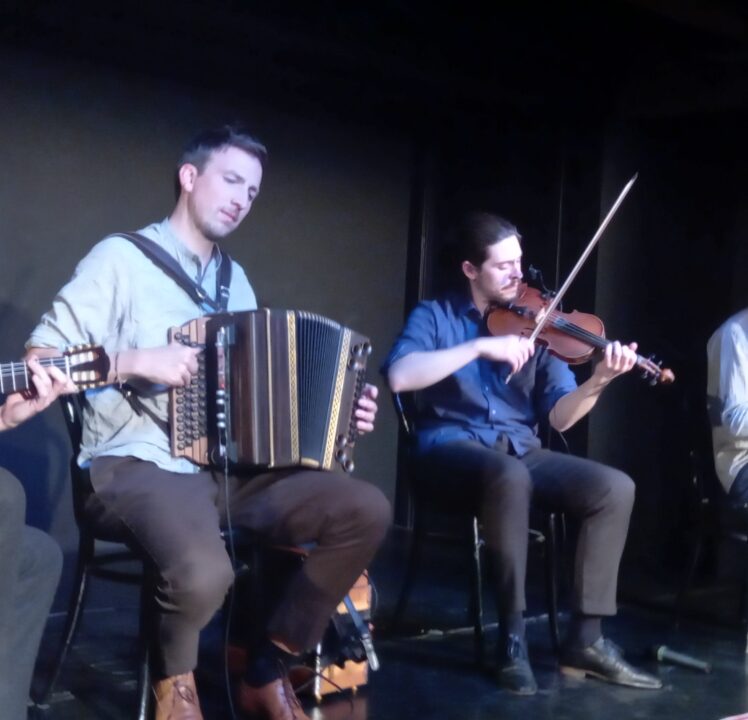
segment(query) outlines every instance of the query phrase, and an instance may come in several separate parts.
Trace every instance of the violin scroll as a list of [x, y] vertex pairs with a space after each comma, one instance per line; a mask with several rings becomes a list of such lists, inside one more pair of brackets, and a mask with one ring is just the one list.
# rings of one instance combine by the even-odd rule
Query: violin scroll
[[646, 358], [637, 355], [637, 364], [642, 370], [642, 379], [647, 380], [651, 386], [659, 384], [670, 384], [674, 382], [675, 376], [671, 369], [666, 368], [662, 368], [662, 361], [656, 361], [653, 355]]

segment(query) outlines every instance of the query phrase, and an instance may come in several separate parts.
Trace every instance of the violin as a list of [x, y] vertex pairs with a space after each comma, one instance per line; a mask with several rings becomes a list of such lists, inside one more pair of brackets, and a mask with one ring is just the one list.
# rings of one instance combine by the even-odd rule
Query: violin
[[[597, 350], [603, 350], [612, 342], [605, 338], [605, 330], [602, 320], [595, 315], [575, 311], [567, 313], [552, 309], [550, 316], [543, 319], [542, 330], [535, 336], [535, 341], [546, 346], [549, 352], [572, 365], [588, 362]], [[489, 333], [495, 336], [512, 334], [527, 337], [532, 337], [550, 301], [548, 294], [522, 283], [515, 301], [506, 305], [492, 305], [486, 310], [485, 321]], [[675, 380], [674, 373], [653, 360], [637, 354], [636, 364], [642, 370], [644, 378], [649, 380], [651, 384], [669, 384]]]

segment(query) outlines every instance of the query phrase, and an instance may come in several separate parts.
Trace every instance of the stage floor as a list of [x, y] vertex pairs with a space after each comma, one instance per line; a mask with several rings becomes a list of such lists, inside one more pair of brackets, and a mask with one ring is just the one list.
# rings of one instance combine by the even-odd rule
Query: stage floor
[[[437, 542], [430, 547], [414, 588], [403, 631], [396, 634], [386, 628], [403, 571], [404, 532], [394, 531], [370, 571], [377, 588], [375, 643], [382, 667], [357, 694], [330, 695], [318, 706], [311, 697], [303, 702], [313, 720], [405, 720], [418, 719], [473, 720], [555, 719], [560, 720], [627, 720], [639, 718], [715, 720], [748, 712], [748, 668], [741, 629], [688, 621], [675, 631], [671, 613], [623, 604], [618, 616], [605, 624], [606, 634], [620, 645], [630, 660], [661, 676], [665, 686], [661, 691], [646, 691], [621, 688], [590, 680], [580, 681], [563, 678], [557, 671], [547, 623], [539, 558], [532, 560], [529, 581], [529, 606], [528, 638], [531, 658], [540, 688], [538, 695], [525, 699], [500, 691], [492, 681], [493, 649], [496, 632], [488, 598], [487, 664], [483, 670], [475, 665], [472, 629], [466, 627], [467, 580], [465, 559]], [[136, 687], [134, 651], [137, 620], [137, 595], [136, 590], [97, 580], [77, 639], [49, 705], [36, 715], [47, 720], [123, 720], [135, 717]], [[231, 718], [224, 685], [221, 622], [218, 618], [203, 634], [198, 682], [206, 720]], [[650, 648], [663, 644], [713, 664], [709, 674], [653, 661]], [[41, 678], [56, 645], [63, 620], [62, 612], [53, 615], [43, 642], [37, 679]]]

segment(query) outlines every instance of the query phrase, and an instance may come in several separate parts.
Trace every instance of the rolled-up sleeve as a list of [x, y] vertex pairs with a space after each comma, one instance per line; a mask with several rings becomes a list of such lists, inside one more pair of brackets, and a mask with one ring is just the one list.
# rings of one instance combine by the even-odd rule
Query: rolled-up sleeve
[[566, 363], [544, 351], [542, 360], [538, 364], [536, 375], [534, 393], [534, 403], [539, 418], [547, 419], [557, 401], [577, 388], [577, 382], [574, 374]]
[[395, 362], [413, 352], [430, 351], [437, 348], [437, 320], [434, 313], [433, 304], [424, 302], [417, 305], [411, 313], [402, 331], [396, 340], [380, 369], [382, 375], [387, 376], [390, 368]]
[[125, 308], [122, 300], [128, 296], [128, 277], [126, 269], [133, 264], [127, 257], [130, 243], [120, 238], [109, 238], [100, 242], [80, 261], [70, 281], [62, 288], [54, 299], [50, 310], [44, 314], [26, 343], [26, 347], [54, 347], [60, 349], [72, 344], [91, 343], [106, 347], [116, 342], [116, 336], [121, 327]]

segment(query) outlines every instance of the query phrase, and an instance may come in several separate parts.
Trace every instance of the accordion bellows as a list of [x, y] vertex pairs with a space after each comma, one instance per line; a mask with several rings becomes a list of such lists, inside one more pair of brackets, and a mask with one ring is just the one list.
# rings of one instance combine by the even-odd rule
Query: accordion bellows
[[199, 357], [199, 371], [189, 387], [170, 389], [169, 417], [172, 454], [203, 465], [261, 469], [299, 466], [353, 471], [353, 448], [356, 437], [354, 411], [364, 385], [367, 358], [371, 351], [369, 339], [323, 316], [296, 310], [261, 309], [254, 311], [208, 315], [169, 331], [169, 339], [205, 348]]

